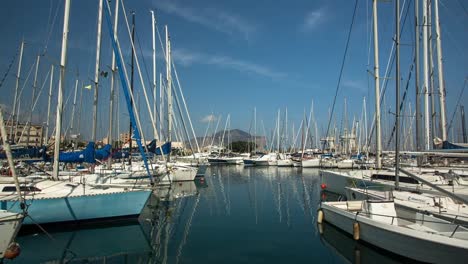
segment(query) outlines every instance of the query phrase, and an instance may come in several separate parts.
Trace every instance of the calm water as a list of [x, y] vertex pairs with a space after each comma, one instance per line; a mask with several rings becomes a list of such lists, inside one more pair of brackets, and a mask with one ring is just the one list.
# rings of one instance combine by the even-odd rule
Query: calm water
[[189, 182], [175, 185], [172, 190], [163, 190], [154, 195], [138, 221], [111, 223], [76, 228], [48, 229], [50, 237], [39, 231], [21, 235], [17, 239], [22, 249], [21, 255], [11, 263], [203, 263], [397, 263], [401, 261], [369, 246], [357, 242], [330, 225], [323, 225], [323, 235], [320, 235], [316, 223], [317, 206], [322, 196], [320, 192], [320, 177], [317, 170], [307, 169], [266, 167], [262, 168], [236, 166], [214, 167], [208, 168], [204, 181]]

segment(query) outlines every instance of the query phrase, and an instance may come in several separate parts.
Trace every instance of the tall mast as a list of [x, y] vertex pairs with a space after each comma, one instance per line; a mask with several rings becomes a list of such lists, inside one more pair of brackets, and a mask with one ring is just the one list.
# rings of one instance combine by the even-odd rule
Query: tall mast
[[433, 38], [432, 27], [432, 19], [431, 8], [432, 4], [431, 1], [428, 1], [427, 13], [428, 23], [428, 41], [429, 73], [429, 81], [431, 105], [430, 109], [431, 111], [431, 131], [430, 133], [434, 139], [438, 134], [436, 128], [436, 114], [435, 99], [435, 95], [434, 88], [435, 90], [434, 79], [434, 72], [433, 51], [433, 47], [432, 42]]
[[[151, 10], [152, 20], [152, 45], [153, 65], [153, 114], [156, 120], [156, 104], [157, 98], [156, 93], [157, 87], [156, 78], [156, 41], [155, 32], [156, 22], [155, 18], [154, 11]], [[154, 131], [154, 138], [158, 138], [157, 131]]]
[[45, 145], [49, 144], [48, 143], [49, 136], [50, 118], [50, 111], [52, 95], [53, 81], [54, 70], [54, 66], [52, 63], [51, 68], [50, 83], [48, 96], [48, 100], [47, 117], [46, 123], [45, 138]]
[[[421, 118], [420, 95], [420, 83], [419, 85], [420, 77], [420, 70], [419, 47], [420, 28], [419, 23], [419, 0], [415, 0], [414, 3], [415, 7], [414, 11], [415, 17], [415, 80], [416, 104], [415, 108], [416, 122], [416, 151], [422, 151], [421, 144]], [[421, 164], [421, 159], [419, 156], [417, 159], [418, 166], [422, 165]]]
[[258, 152], [257, 151], [257, 146], [256, 144], [257, 140], [256, 142], [257, 134], [257, 127], [256, 112], [256, 107], [254, 107], [254, 146], [255, 150], [254, 153]]
[[436, 35], [437, 54], [438, 74], [439, 95], [440, 103], [439, 101], [440, 107], [440, 120], [442, 131], [442, 140], [445, 141], [447, 140], [447, 132], [446, 113], [445, 94], [445, 90], [443, 70], [443, 57], [442, 53], [441, 34], [440, 23], [439, 19], [438, 0], [434, 0], [434, 13], [435, 17]]
[[164, 114], [163, 116], [164, 110], [163, 112], [164, 107], [163, 90], [162, 74], [161, 71], [159, 77], [160, 83], [159, 81], [160, 85], [159, 104], [160, 107], [159, 112], [159, 125], [160, 139], [163, 140], [163, 132], [162, 127]]
[[279, 154], [280, 144], [280, 127], [279, 129], [280, 125], [280, 111], [278, 108], [277, 124], [277, 150]]
[[466, 132], [465, 117], [464, 106], [460, 106], [461, 119], [462, 135], [463, 139], [462, 140], [463, 143], [467, 143], [467, 136]]
[[[166, 38], [166, 75], [167, 81], [166, 85], [167, 95], [167, 104], [168, 110], [167, 108], [168, 116], [168, 141], [172, 141], [172, 94], [171, 81], [172, 83], [171, 76], [171, 50], [170, 39], [167, 25], [165, 26]], [[170, 161], [170, 153], [168, 156], [168, 161]]]
[[381, 124], [380, 101], [380, 95], [379, 72], [379, 61], [378, 30], [378, 25], [377, 20], [378, 22], [377, 9], [377, 0], [373, 0], [373, 18], [374, 52], [374, 68], [375, 90], [375, 94], [376, 128], [376, 158], [375, 163], [376, 169], [381, 169], [381, 158], [382, 148], [381, 141], [382, 143], [381, 136]]
[[429, 79], [428, 56], [428, 23], [427, 8], [427, 4], [428, 0], [423, 0], [422, 10], [423, 8], [423, 71], [424, 81], [423, 85], [424, 93], [424, 101], [425, 123], [425, 150], [429, 150], [431, 147], [430, 123], [429, 100]]
[[285, 112], [285, 130], [284, 139], [283, 148], [283, 152], [286, 152], [286, 147], [288, 147], [289, 140], [288, 135], [289, 137], [288, 132], [288, 111], [286, 107]]
[[10, 139], [13, 143], [15, 140], [15, 136], [13, 133], [13, 127], [14, 127], [13, 123], [15, 120], [15, 115], [17, 107], [18, 96], [19, 82], [20, 84], [21, 69], [23, 54], [25, 41], [23, 39], [20, 46], [20, 55], [18, 63], [18, 68], [16, 78], [15, 94], [14, 95], [13, 107], [11, 115], [12, 115], [10, 129]]
[[9, 144], [8, 140], [5, 126], [4, 119], [1, 107], [0, 108], [0, 131], [1, 137], [3, 141], [3, 146], [4, 146], [8, 162], [12, 175], [14, 181], [20, 204], [21, 207], [24, 208], [24, 199], [21, 195], [20, 188], [20, 186], [16, 172], [14, 161], [11, 152], [10, 144]]
[[97, 38], [95, 68], [94, 84], [95, 84], [93, 104], [93, 115], [92, 138], [92, 142], [96, 142], [97, 119], [97, 109], [98, 97], [99, 75], [100, 56], [101, 40], [102, 21], [103, 7], [103, 0], [99, 0], [98, 22], [97, 27]]
[[55, 141], [54, 153], [53, 174], [53, 178], [58, 181], [59, 165], [59, 155], [60, 149], [61, 129], [62, 122], [63, 100], [63, 90], [65, 86], [65, 71], [67, 50], [68, 34], [69, 17], [70, 9], [70, 4], [71, 0], [65, 0], [64, 15], [64, 21], [62, 43], [61, 51], [60, 72], [60, 77], [58, 93], [58, 100], [56, 112], [56, 118]]
[[[135, 37], [135, 12], [132, 12], [132, 35], [131, 39], [132, 43], [131, 64], [131, 82], [130, 86], [131, 94], [133, 94], [134, 88], [134, 54], [133, 50]], [[133, 132], [132, 122], [130, 118], [129, 133], [129, 154], [130, 152], [129, 159], [129, 164], [131, 164], [132, 160], [132, 154], [131, 156], [132, 148], [132, 130]], [[131, 96], [130, 101], [130, 109], [133, 109], [133, 96]]]
[[31, 108], [28, 122], [27, 127], [28, 127], [27, 141], [26, 143], [28, 147], [30, 143], [30, 140], [31, 126], [32, 120], [33, 110], [36, 93], [37, 85], [37, 78], [40, 61], [40, 55], [37, 56], [35, 71], [34, 79], [33, 84], [32, 97]]
[[[110, 94], [109, 117], [109, 123], [108, 142], [111, 146], [112, 148], [113, 123], [114, 114], [113, 116], [114, 109], [114, 105], [115, 87], [115, 74], [117, 70], [116, 67], [116, 63], [115, 52], [112, 52], [112, 58], [111, 71], [112, 71], [110, 87]], [[117, 35], [119, 7], [119, 0], [115, 1], [114, 22], [113, 35], [114, 33], [114, 39], [117, 39]], [[111, 168], [112, 162], [112, 155], [110, 155], [108, 159], [108, 168]]]
[[400, 102], [400, 18], [399, 14], [400, 6], [399, 0], [396, 0], [395, 17], [396, 15], [396, 32], [395, 36], [396, 50], [396, 79], [395, 77], [396, 83], [396, 94], [395, 127], [396, 131], [395, 138], [395, 162], [396, 166], [395, 173], [395, 188], [398, 189], [399, 187], [399, 167], [400, 163], [399, 156], [399, 134], [400, 122], [399, 118], [400, 114], [399, 108]]
[[76, 107], [77, 95], [78, 84], [79, 80], [77, 79], [76, 78], [75, 85], [74, 98], [73, 100], [72, 113], [70, 125], [70, 134], [73, 133], [73, 128], [75, 112]]

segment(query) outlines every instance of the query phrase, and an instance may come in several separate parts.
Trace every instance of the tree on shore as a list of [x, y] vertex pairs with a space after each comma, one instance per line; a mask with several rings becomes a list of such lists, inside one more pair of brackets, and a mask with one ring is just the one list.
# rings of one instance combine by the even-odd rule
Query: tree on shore
[[242, 153], [251, 152], [255, 150], [256, 148], [256, 144], [252, 142], [240, 141], [235, 141], [237, 142], [232, 142], [229, 146], [229, 147], [233, 152]]

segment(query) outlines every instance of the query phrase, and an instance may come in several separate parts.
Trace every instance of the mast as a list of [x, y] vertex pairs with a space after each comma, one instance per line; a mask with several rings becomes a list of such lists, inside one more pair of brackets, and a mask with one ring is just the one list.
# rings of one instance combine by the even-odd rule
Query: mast
[[466, 132], [465, 117], [464, 106], [460, 106], [461, 120], [462, 133], [463, 139], [463, 143], [467, 143], [467, 136]]
[[434, 73], [433, 50], [432, 39], [433, 41], [432, 24], [432, 19], [431, 8], [432, 4], [429, 0], [427, 9], [428, 27], [429, 36], [428, 37], [428, 43], [429, 71], [429, 82], [431, 102], [431, 130], [430, 134], [435, 138], [438, 133], [436, 133], [436, 113], [435, 100]]
[[93, 114], [92, 137], [92, 142], [96, 142], [97, 119], [97, 115], [98, 107], [97, 105], [98, 101], [98, 97], [99, 75], [100, 56], [101, 42], [101, 36], [102, 24], [103, 4], [103, 0], [99, 0], [98, 18], [97, 31], [97, 38], [95, 68], [94, 84], [95, 84], [94, 94], [93, 107]]
[[396, 130], [395, 139], [395, 162], [396, 166], [395, 171], [395, 189], [399, 189], [399, 167], [400, 163], [399, 156], [399, 132], [400, 122], [399, 118], [400, 114], [399, 112], [400, 98], [400, 18], [399, 14], [400, 6], [399, 0], [395, 1], [396, 32], [395, 36], [396, 50], [396, 79], [395, 77], [396, 83], [396, 95], [395, 126]]
[[76, 79], [75, 84], [74, 98], [73, 100], [72, 113], [70, 125], [70, 135], [73, 131], [73, 128], [75, 112], [76, 107], [77, 95], [78, 83], [79, 81], [80, 80]]
[[382, 148], [381, 141], [382, 143], [381, 134], [381, 124], [380, 101], [380, 95], [379, 72], [379, 61], [378, 30], [378, 25], [377, 20], [378, 22], [377, 11], [377, 0], [373, 0], [373, 14], [374, 14], [373, 18], [374, 52], [374, 68], [375, 90], [375, 94], [376, 128], [376, 165], [375, 163], [376, 169], [381, 169], [381, 158]]
[[34, 79], [33, 83], [32, 98], [31, 108], [28, 123], [27, 125], [28, 129], [27, 141], [26, 143], [28, 147], [30, 143], [30, 141], [31, 126], [32, 120], [33, 110], [36, 92], [37, 86], [37, 79], [38, 71], [40, 60], [40, 55], [37, 56], [35, 71]]
[[[415, 15], [415, 80], [416, 104], [415, 108], [416, 122], [416, 151], [422, 151], [421, 144], [421, 117], [420, 96], [420, 86], [419, 82], [420, 78], [420, 67], [419, 62], [420, 64], [419, 53], [419, 39], [420, 35], [419, 18], [419, 0], [415, 0], [414, 3], [415, 7], [414, 11]], [[417, 163], [419, 167], [421, 164], [421, 158], [417, 156]]]
[[280, 147], [280, 127], [279, 129], [280, 125], [280, 111], [278, 108], [277, 124], [277, 150], [279, 154], [280, 150], [279, 152]]
[[[156, 43], [155, 32], [156, 22], [155, 18], [154, 11], [151, 10], [152, 20], [152, 46], [153, 66], [153, 114], [156, 118], [156, 104], [157, 100], [156, 93], [157, 86], [156, 79]], [[158, 138], [157, 131], [154, 131], [154, 138]]]
[[[166, 38], [166, 75], [167, 81], [166, 85], [167, 89], [167, 98], [168, 110], [167, 108], [168, 116], [168, 141], [171, 142], [172, 140], [172, 92], [171, 81], [172, 83], [171, 76], [171, 50], [170, 39], [167, 25], [165, 26]], [[170, 160], [170, 153], [168, 156], [168, 163]]]
[[256, 107], [254, 107], [254, 146], [255, 150], [254, 152], [256, 155], [257, 149], [256, 141], [257, 135], [257, 127], [256, 112]]
[[439, 19], [438, 0], [434, 0], [434, 13], [435, 17], [436, 35], [437, 55], [438, 75], [439, 95], [440, 103], [439, 101], [440, 107], [440, 120], [442, 131], [442, 140], [445, 141], [447, 140], [447, 132], [446, 113], [445, 94], [445, 90], [443, 70], [443, 57], [442, 53], [441, 34], [440, 23]]
[[[110, 144], [112, 149], [113, 122], [114, 114], [113, 116], [114, 108], [115, 85], [115, 74], [117, 70], [116, 67], [116, 61], [115, 54], [116, 53], [112, 52], [112, 58], [111, 71], [112, 71], [110, 87], [110, 94], [109, 117], [109, 125], [108, 140], [108, 144]], [[118, 34], [117, 27], [118, 23], [119, 5], [119, 0], [115, 1], [114, 22], [113, 35], [114, 33], [114, 39], [117, 39], [117, 32]], [[108, 168], [111, 168], [112, 162], [112, 155], [110, 155], [108, 159]]]
[[[135, 38], [135, 12], [132, 12], [132, 35], [131, 40], [132, 44], [131, 63], [131, 82], [130, 86], [131, 94], [133, 94], [134, 88], [134, 54], [133, 49]], [[133, 163], [132, 162], [132, 157], [131, 153], [132, 153], [132, 136], [133, 130], [132, 121], [130, 118], [129, 131], [129, 164]], [[133, 109], [133, 95], [130, 99], [130, 109]]]
[[288, 111], [286, 107], [285, 112], [285, 130], [283, 146], [283, 153], [286, 152], [286, 148], [287, 149], [289, 144], [289, 140], [288, 135], [289, 137], [288, 130]]
[[159, 103], [160, 107], [159, 112], [159, 126], [160, 138], [162, 142], [163, 140], [163, 134], [162, 130], [163, 118], [164, 101], [163, 100], [163, 90], [162, 74], [161, 71], [159, 77], [160, 83], [159, 87], [160, 85]]
[[71, 0], [65, 0], [64, 15], [64, 21], [62, 43], [61, 51], [60, 72], [60, 77], [58, 93], [58, 100], [56, 114], [55, 144], [54, 151], [53, 176], [54, 180], [58, 180], [59, 166], [59, 155], [60, 149], [61, 129], [62, 122], [63, 100], [63, 91], [65, 84], [65, 71], [67, 50], [68, 34], [69, 17], [70, 9], [70, 4]]
[[430, 150], [431, 146], [430, 124], [429, 101], [429, 77], [428, 72], [429, 74], [428, 61], [428, 23], [427, 8], [427, 4], [428, 0], [423, 0], [422, 10], [423, 8], [423, 71], [424, 81], [423, 85], [424, 93], [424, 101], [425, 123], [425, 150]]
[[53, 81], [54, 70], [54, 66], [52, 63], [51, 68], [50, 83], [48, 96], [48, 100], [47, 117], [46, 123], [45, 140], [45, 145], [49, 144], [48, 143], [49, 136], [50, 118], [50, 111], [52, 95]]
[[15, 166], [11, 152], [10, 144], [9, 144], [5, 127], [4, 119], [1, 107], [0, 109], [0, 132], [3, 142], [3, 146], [4, 146], [10, 170], [14, 181], [20, 204], [20, 208], [24, 208], [24, 200], [22, 196], [21, 197], [20, 187], [17, 175], [16, 174]]
[[10, 139], [13, 143], [15, 140], [15, 135], [13, 134], [13, 130], [15, 118], [16, 109], [17, 109], [18, 94], [19, 82], [20, 84], [21, 69], [23, 54], [25, 41], [23, 39], [20, 46], [20, 55], [18, 64], [18, 68], [16, 78], [15, 94], [14, 95], [13, 107], [11, 115], [12, 115], [10, 129]]

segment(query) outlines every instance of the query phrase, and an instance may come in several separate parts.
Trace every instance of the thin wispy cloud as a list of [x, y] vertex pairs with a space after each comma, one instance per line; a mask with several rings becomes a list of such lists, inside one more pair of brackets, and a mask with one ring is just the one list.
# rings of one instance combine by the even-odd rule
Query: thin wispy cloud
[[252, 62], [240, 60], [228, 56], [220, 55], [212, 55], [200, 53], [191, 52], [183, 49], [177, 49], [172, 52], [173, 58], [175, 61], [183, 65], [188, 66], [192, 64], [200, 64], [213, 65], [218, 66], [222, 68], [230, 69], [245, 73], [252, 74], [260, 75], [265, 77], [274, 78], [281, 78], [286, 77], [286, 74], [281, 72], [276, 71], [266, 66], [260, 65]]
[[216, 121], [217, 119], [217, 117], [215, 115], [211, 114], [209, 115], [208, 115], [202, 118], [201, 121], [202, 123], [206, 123]]
[[160, 0], [154, 2], [157, 7], [164, 12], [178, 16], [190, 22], [196, 23], [211, 29], [231, 36], [238, 34], [242, 35], [244, 39], [248, 40], [258, 27], [245, 19], [235, 14], [234, 14], [215, 8], [194, 8], [180, 5], [174, 1]]
[[350, 89], [362, 92], [364, 93], [367, 92], [367, 85], [365, 85], [362, 81], [352, 80], [344, 80], [342, 84], [344, 88], [345, 87], [350, 88]]
[[301, 28], [303, 31], [307, 31], [314, 30], [323, 23], [326, 19], [326, 8], [322, 7], [321, 8], [308, 12], [305, 17], [302, 25]]

